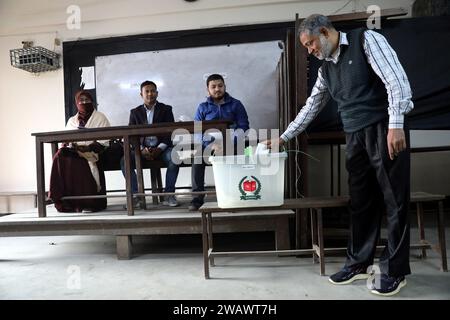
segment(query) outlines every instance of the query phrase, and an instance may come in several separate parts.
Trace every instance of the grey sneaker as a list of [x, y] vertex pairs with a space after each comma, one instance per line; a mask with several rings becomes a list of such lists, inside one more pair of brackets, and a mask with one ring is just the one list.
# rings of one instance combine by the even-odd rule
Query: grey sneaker
[[[136, 198], [133, 198], [133, 209], [136, 210], [141, 209], [145, 209], [143, 203], [140, 199]], [[123, 206], [124, 210], [127, 210], [127, 206], [126, 204]]]
[[170, 206], [170, 207], [174, 207], [178, 206], [178, 203], [175, 196], [173, 195], [166, 197], [164, 203], [163, 201], [163, 205]]

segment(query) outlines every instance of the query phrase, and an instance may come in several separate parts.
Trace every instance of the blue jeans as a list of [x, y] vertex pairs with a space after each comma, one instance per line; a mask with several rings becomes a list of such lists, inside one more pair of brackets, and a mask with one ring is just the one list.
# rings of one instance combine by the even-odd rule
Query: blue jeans
[[[165, 192], [175, 192], [175, 186], [179, 170], [179, 166], [173, 163], [171, 156], [171, 152], [173, 148], [169, 147], [168, 146], [158, 158], [159, 160], [163, 160], [167, 167], [165, 185]], [[131, 180], [132, 192], [133, 194], [138, 192], [137, 176], [135, 170], [136, 166], [135, 161], [135, 155], [132, 151], [130, 155], [131, 157]], [[120, 163], [121, 169], [124, 176], [125, 176], [125, 168], [124, 157], [122, 157]]]

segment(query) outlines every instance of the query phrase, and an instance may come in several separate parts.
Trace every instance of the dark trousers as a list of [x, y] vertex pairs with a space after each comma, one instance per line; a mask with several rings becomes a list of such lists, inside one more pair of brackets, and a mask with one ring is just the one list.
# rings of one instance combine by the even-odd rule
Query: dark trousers
[[[167, 147], [158, 158], [158, 160], [163, 160], [167, 166], [165, 184], [164, 192], [175, 192], [176, 181], [178, 176], [179, 170], [179, 165], [176, 165], [172, 160], [172, 147]], [[135, 169], [136, 167], [135, 156], [134, 152], [130, 152], [131, 164], [131, 185], [133, 194], [138, 192], [138, 186], [137, 177]], [[121, 169], [125, 178], [125, 166], [124, 157], [122, 157], [120, 161]]]
[[[205, 173], [206, 165], [203, 163], [199, 164], [192, 164], [191, 171], [191, 175], [192, 191], [196, 192], [197, 191], [205, 191], [204, 183], [205, 179]], [[201, 206], [204, 202], [205, 195], [196, 195], [195, 197], [194, 195], [192, 202]]]
[[404, 130], [407, 143], [407, 149], [399, 154], [394, 160], [390, 160], [387, 145], [387, 121], [382, 121], [353, 133], [346, 133], [346, 166], [349, 176], [350, 211], [351, 223], [346, 265], [348, 267], [359, 265], [369, 266], [373, 264], [374, 257], [379, 238], [382, 214], [386, 211], [387, 223], [388, 243], [380, 258], [380, 266], [381, 272], [390, 276], [400, 276], [410, 274], [409, 258], [410, 242], [409, 216], [410, 178], [410, 165], [409, 132], [406, 122]]

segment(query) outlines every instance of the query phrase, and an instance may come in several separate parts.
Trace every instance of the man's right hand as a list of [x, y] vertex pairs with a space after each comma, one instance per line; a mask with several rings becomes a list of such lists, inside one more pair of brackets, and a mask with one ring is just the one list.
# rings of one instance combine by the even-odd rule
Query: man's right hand
[[284, 145], [285, 141], [281, 138], [274, 138], [276, 139], [266, 140], [259, 143], [261, 143], [266, 145], [268, 149], [272, 149], [274, 147], [278, 146], [278, 148], [280, 148]]
[[145, 147], [141, 149], [141, 154], [144, 159], [149, 160], [153, 160], [153, 158], [152, 154], [149, 149], [150, 148]]
[[223, 150], [221, 145], [217, 143], [213, 143], [212, 147], [211, 145], [211, 150], [213, 155], [223, 155]]

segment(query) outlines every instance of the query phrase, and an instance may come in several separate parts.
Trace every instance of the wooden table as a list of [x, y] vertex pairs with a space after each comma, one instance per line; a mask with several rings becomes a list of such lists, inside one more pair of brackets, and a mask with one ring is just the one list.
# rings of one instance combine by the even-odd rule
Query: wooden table
[[[322, 219], [322, 209], [333, 207], [347, 207], [349, 199], [346, 195], [341, 197], [312, 197], [297, 199], [285, 199], [284, 204], [280, 206], [272, 207], [245, 207], [225, 209], [219, 208], [216, 202], [206, 203], [199, 209], [202, 215], [202, 232], [203, 252], [204, 272], [205, 280], [210, 278], [209, 266], [214, 266], [214, 256], [251, 255], [276, 255], [280, 256], [287, 255], [296, 255], [313, 254], [314, 261], [318, 258], [320, 266], [320, 274], [325, 275], [323, 234]], [[229, 212], [227, 213], [246, 212], [251, 215], [254, 211], [260, 212], [275, 210], [284, 210], [286, 209], [310, 209], [311, 215], [311, 226], [312, 248], [308, 249], [280, 250], [258, 251], [220, 252], [213, 251], [213, 222], [212, 213], [222, 213]], [[296, 213], [296, 222], [298, 221], [300, 213]]]
[[[78, 130], [72, 130], [37, 133], [31, 135], [35, 136], [36, 152], [37, 192], [37, 199], [38, 213], [39, 217], [46, 217], [44, 155], [44, 143], [51, 143], [53, 154], [58, 150], [58, 143], [65, 142], [85, 141], [119, 139], [123, 139], [125, 167], [126, 171], [126, 185], [127, 209], [128, 215], [134, 215], [131, 187], [131, 180], [130, 173], [131, 169], [130, 152], [130, 143], [138, 144], [140, 137], [160, 135], [171, 135], [174, 130], [184, 130], [185, 134], [197, 132], [203, 132], [209, 129], [217, 129], [221, 132], [226, 142], [226, 130], [231, 121], [225, 120], [218, 121], [197, 121], [166, 123], [160, 123], [148, 125], [122, 126], [99, 128], [93, 128]], [[135, 154], [138, 184], [138, 194], [144, 194], [144, 189], [140, 151], [140, 148], [135, 148]]]

